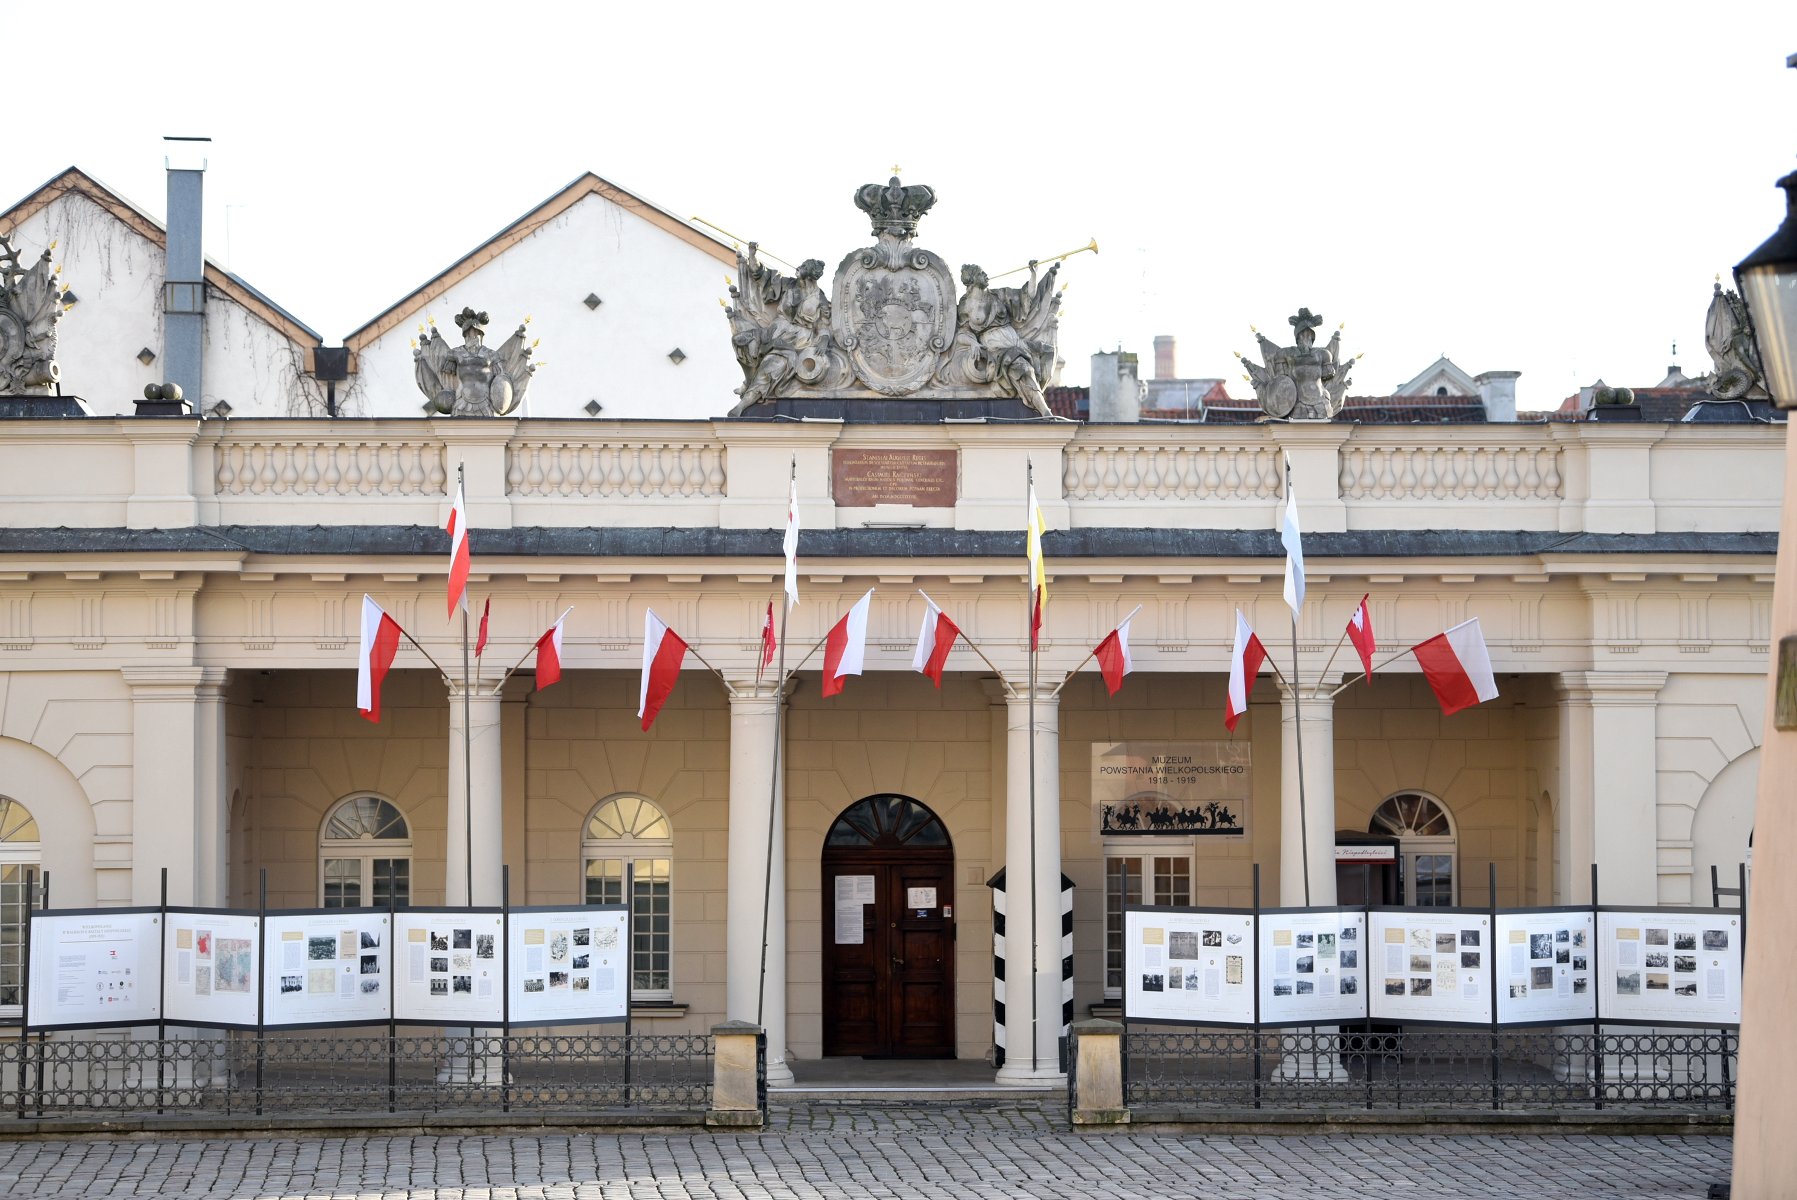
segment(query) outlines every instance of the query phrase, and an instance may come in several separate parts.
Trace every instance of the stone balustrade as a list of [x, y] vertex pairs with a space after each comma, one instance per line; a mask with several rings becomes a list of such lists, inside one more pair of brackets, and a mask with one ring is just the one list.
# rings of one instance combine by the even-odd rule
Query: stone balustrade
[[[784, 522], [787, 473], [796, 464], [805, 528], [920, 525], [974, 530], [1019, 528], [1026, 463], [1053, 528], [1266, 529], [1275, 526], [1288, 459], [1309, 531], [1421, 529], [1615, 533], [1764, 532], [1778, 529], [1783, 427], [1576, 423], [1456, 426], [947, 424], [876, 426], [829, 422], [464, 420], [189, 419], [8, 420], [0, 426], [0, 528], [168, 528], [201, 525], [438, 525], [459, 466], [466, 469], [472, 522], [486, 528], [621, 525], [674, 528], [773, 528]], [[837, 507], [831, 492], [836, 451], [884, 447], [954, 453], [954, 505]]]

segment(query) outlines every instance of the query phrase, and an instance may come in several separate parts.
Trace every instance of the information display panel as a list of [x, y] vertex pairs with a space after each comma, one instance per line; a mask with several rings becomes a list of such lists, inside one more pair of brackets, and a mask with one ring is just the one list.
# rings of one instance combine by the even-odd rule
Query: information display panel
[[161, 917], [159, 909], [74, 910], [30, 914], [31, 955], [26, 1021], [33, 1030], [92, 1028], [157, 1022], [161, 964]]
[[1483, 910], [1438, 908], [1434, 909], [1373, 909], [1369, 916], [1370, 951], [1374, 957], [1370, 981], [1369, 1014], [1371, 1019], [1420, 1024], [1491, 1024], [1493, 1013], [1488, 955], [1492, 948], [1491, 913]]
[[264, 964], [264, 1025], [272, 1028], [385, 1023], [390, 1017], [392, 1000], [389, 913], [375, 908], [270, 913], [265, 917]]
[[165, 1018], [168, 1023], [223, 1028], [256, 1028], [259, 1022], [258, 992], [260, 918], [257, 914], [226, 910], [170, 909], [166, 914], [162, 951], [165, 976], [163, 982]]
[[509, 1022], [513, 1025], [543, 1025], [623, 1021], [628, 1014], [629, 964], [628, 909], [622, 904], [569, 909], [531, 908], [511, 910], [506, 952], [508, 956]]
[[1549, 908], [1498, 913], [1495, 939], [1497, 1020], [1500, 1025], [1550, 1024], [1591, 1021], [1596, 1013], [1594, 922], [1590, 908]]
[[1601, 908], [1597, 916], [1597, 982], [1601, 1020], [1721, 1027], [1740, 1023], [1742, 976], [1741, 914], [1737, 911], [1672, 908], [1628, 910]]
[[409, 1024], [496, 1026], [503, 1023], [503, 917], [496, 909], [401, 910], [394, 918], [394, 968], [392, 985], [395, 1021]]
[[1125, 910], [1124, 1017], [1128, 1021], [1210, 1025], [1248, 1025], [1254, 1022], [1253, 914], [1245, 910], [1200, 910], [1184, 908], [1150, 907]]
[[1367, 950], [1364, 913], [1358, 910], [1310, 909], [1274, 909], [1260, 912], [1259, 948], [1260, 962], [1260, 1023], [1264, 1025], [1310, 1024], [1364, 1020], [1367, 1012], [1366, 982]]

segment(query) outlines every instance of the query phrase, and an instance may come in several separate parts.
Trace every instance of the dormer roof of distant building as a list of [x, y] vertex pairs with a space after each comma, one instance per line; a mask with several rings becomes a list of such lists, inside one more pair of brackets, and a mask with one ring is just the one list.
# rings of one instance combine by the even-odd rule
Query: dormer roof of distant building
[[344, 344], [358, 351], [409, 319], [460, 282], [589, 196], [598, 196], [717, 259], [734, 270], [737, 260], [735, 248], [673, 214], [670, 210], [588, 171], [507, 225], [347, 336]]
[[1441, 356], [1421, 373], [1394, 390], [1395, 396], [1458, 396], [1477, 397], [1479, 392], [1478, 384], [1474, 379], [1445, 356]]
[[[0, 232], [14, 232], [19, 225], [64, 196], [81, 195], [166, 253], [166, 227], [143, 209], [77, 167], [71, 166], [0, 213]], [[207, 284], [265, 321], [295, 344], [308, 349], [324, 342], [320, 335], [258, 289], [208, 258], [203, 267]]]

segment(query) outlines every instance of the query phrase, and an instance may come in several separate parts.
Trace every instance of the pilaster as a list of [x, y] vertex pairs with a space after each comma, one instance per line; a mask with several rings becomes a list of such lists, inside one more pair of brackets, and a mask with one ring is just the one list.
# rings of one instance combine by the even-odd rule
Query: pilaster
[[229, 799], [225, 792], [224, 691], [228, 677], [225, 668], [190, 666], [121, 667], [132, 697], [132, 902], [153, 905], [160, 896], [160, 870], [168, 868], [170, 902], [220, 907], [226, 902]]
[[1572, 671], [1559, 675], [1561, 773], [1556, 890], [1558, 903], [1575, 904], [1590, 902], [1590, 864], [1598, 864], [1600, 899], [1607, 904], [1658, 904], [1657, 857], [1656, 700], [1668, 677], [1663, 671]]

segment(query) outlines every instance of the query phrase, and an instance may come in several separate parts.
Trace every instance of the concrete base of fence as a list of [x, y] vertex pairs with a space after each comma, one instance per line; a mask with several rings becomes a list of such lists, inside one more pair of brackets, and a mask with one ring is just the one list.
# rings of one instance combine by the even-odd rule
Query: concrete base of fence
[[1324, 1110], [1188, 1109], [1139, 1106], [1133, 1110], [1133, 1124], [1174, 1125], [1209, 1134], [1311, 1135], [1333, 1133], [1529, 1134], [1641, 1136], [1730, 1136], [1733, 1130], [1732, 1113], [1669, 1113], [1583, 1110], [1522, 1112], [1479, 1110]]
[[732, 1127], [759, 1127], [763, 1122], [761, 1103], [762, 1087], [759, 1065], [759, 1040], [763, 1028], [750, 1022], [733, 1021], [713, 1026], [713, 1106], [705, 1115], [706, 1125]]
[[1119, 1125], [1131, 1122], [1131, 1113], [1124, 1105], [1121, 1037], [1124, 1029], [1120, 1023], [1099, 1019], [1092, 1019], [1073, 1024], [1075, 1064], [1075, 1091], [1071, 1120], [1074, 1125]]
[[439, 1136], [602, 1128], [644, 1130], [699, 1127], [707, 1122], [699, 1112], [618, 1111], [587, 1113], [554, 1112], [542, 1113], [388, 1113], [307, 1117], [283, 1115], [197, 1115], [177, 1113], [84, 1118], [55, 1116], [0, 1119], [0, 1142], [14, 1138], [43, 1138], [109, 1136], [159, 1137], [164, 1135], [290, 1132], [316, 1136]]

